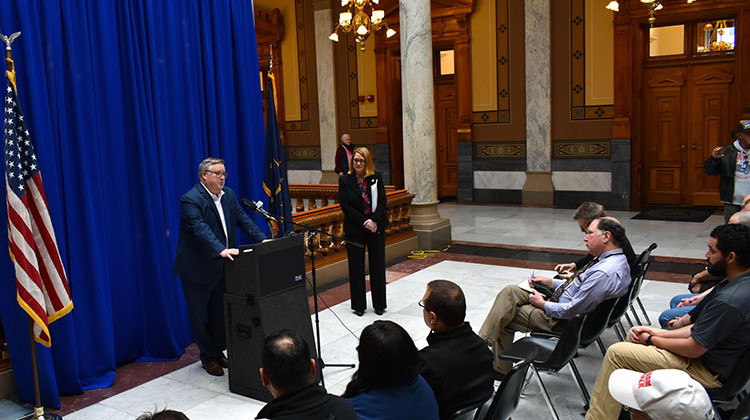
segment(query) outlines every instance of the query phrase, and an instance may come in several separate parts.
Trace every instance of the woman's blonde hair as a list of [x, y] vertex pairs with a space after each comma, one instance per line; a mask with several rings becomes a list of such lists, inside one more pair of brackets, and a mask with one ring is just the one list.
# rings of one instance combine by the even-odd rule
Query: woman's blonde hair
[[356, 174], [353, 161], [356, 154], [360, 154], [365, 160], [365, 177], [369, 176], [374, 175], [375, 171], [372, 155], [367, 147], [357, 147], [354, 151], [352, 155], [352, 161], [350, 167], [349, 174]]

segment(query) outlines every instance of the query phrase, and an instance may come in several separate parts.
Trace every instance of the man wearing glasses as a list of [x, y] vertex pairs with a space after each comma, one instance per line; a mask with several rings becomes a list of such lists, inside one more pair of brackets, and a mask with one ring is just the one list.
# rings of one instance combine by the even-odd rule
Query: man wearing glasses
[[555, 291], [548, 299], [535, 290], [530, 293], [515, 285], [507, 286], [499, 292], [493, 305], [478, 334], [491, 348], [495, 356], [494, 368], [502, 377], [510, 370], [511, 364], [496, 358], [512, 345], [515, 331], [524, 332], [537, 331], [559, 333], [563, 330], [567, 321], [580, 314], [588, 313], [600, 303], [608, 299], [621, 296], [627, 292], [631, 279], [629, 265], [621, 247], [626, 240], [624, 227], [608, 218], [595, 219], [587, 228], [584, 241], [590, 254], [596, 257], [566, 280], [557, 280], [540, 276], [532, 276], [528, 283], [542, 283]]
[[199, 164], [199, 182], [181, 197], [180, 205], [181, 220], [174, 274], [180, 276], [186, 300], [192, 335], [200, 351], [200, 359], [206, 372], [215, 376], [223, 376], [223, 368], [228, 368], [228, 361], [222, 352], [226, 347], [223, 298], [225, 287], [224, 262], [239, 254], [237, 247], [237, 228], [242, 229], [255, 242], [261, 242], [266, 238], [240, 206], [233, 190], [225, 186], [227, 173], [222, 159], [208, 157]]

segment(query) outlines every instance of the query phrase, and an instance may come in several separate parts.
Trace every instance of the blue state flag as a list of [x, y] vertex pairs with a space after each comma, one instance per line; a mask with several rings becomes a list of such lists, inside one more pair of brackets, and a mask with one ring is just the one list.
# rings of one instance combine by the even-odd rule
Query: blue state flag
[[273, 75], [269, 73], [268, 82], [268, 104], [267, 111], [264, 177], [263, 188], [269, 199], [269, 212], [281, 222], [277, 225], [280, 237], [293, 231], [291, 206], [286, 164], [276, 115], [274, 81]]

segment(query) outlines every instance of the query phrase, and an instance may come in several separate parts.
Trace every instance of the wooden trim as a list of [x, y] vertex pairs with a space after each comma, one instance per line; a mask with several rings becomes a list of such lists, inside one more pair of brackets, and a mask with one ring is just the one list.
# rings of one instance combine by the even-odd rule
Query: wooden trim
[[[631, 139], [631, 208], [638, 209], [644, 205], [643, 165], [645, 149], [641, 135], [642, 129], [641, 114], [643, 110], [641, 87], [644, 83], [643, 76], [645, 65], [640, 64], [648, 61], [649, 66], [665, 65], [688, 59], [660, 60], [645, 60], [647, 53], [647, 9], [637, 0], [620, 0], [620, 12], [614, 14], [614, 66], [615, 70], [614, 113], [612, 137], [618, 139]], [[667, 1], [664, 8], [656, 13], [656, 25], [660, 25], [706, 19], [710, 19], [717, 16], [736, 16], [736, 45], [737, 63], [739, 70], [750, 65], [750, 4], [743, 0], [706, 0], [689, 4], [682, 1]], [[750, 82], [744, 72], [739, 72], [736, 76], [740, 92], [738, 103], [730, 103], [728, 111], [730, 121], [750, 118]], [[705, 62], [713, 60], [722, 61], [721, 57], [706, 57]]]

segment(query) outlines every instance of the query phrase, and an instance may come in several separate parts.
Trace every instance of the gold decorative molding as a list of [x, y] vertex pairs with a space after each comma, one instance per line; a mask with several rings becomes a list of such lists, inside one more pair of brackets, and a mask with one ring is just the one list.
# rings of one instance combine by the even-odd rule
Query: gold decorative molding
[[611, 157], [610, 141], [557, 141], [553, 143], [553, 159], [578, 158], [607, 158]]
[[286, 132], [303, 131], [310, 131], [310, 120], [298, 120], [296, 121], [288, 121], [284, 122], [284, 129]]
[[287, 157], [289, 161], [306, 160], [320, 160], [321, 155], [320, 151], [320, 147], [294, 146], [287, 146]]
[[499, 159], [503, 158], [508, 159], [526, 159], [526, 144], [521, 142], [515, 142], [513, 143], [475, 143], [474, 152], [475, 157], [479, 159]]
[[614, 105], [586, 105], [586, 45], [585, 41], [586, 35], [586, 9], [585, 0], [570, 0], [571, 21], [570, 32], [571, 58], [570, 56], [571, 83], [570, 87], [571, 111], [571, 120], [583, 120], [614, 119]]

